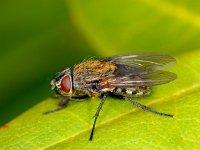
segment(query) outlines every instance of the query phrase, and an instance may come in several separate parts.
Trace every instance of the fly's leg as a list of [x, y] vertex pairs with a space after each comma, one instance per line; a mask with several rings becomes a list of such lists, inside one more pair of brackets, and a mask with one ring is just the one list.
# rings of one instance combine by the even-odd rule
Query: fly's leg
[[104, 94], [101, 100], [101, 102], [98, 107], [96, 113], [94, 117], [94, 121], [91, 132], [90, 136], [89, 141], [92, 141], [94, 132], [97, 119], [101, 110], [107, 96], [107, 94]]
[[42, 113], [46, 115], [51, 113], [56, 112], [63, 109], [67, 106], [67, 104], [69, 101], [69, 99], [64, 99], [60, 101], [58, 105], [58, 108], [51, 110], [50, 109], [49, 111]]
[[83, 96], [76, 97], [72, 97], [71, 96], [70, 101], [75, 101], [79, 102], [87, 100], [85, 99], [89, 97], [87, 95], [83, 95]]
[[173, 115], [172, 114], [168, 114], [160, 112], [159, 112], [148, 107], [142, 104], [135, 101], [130, 98], [126, 97], [124, 97], [124, 99], [139, 107], [143, 109], [151, 112], [155, 114], [169, 117], [173, 117]]
[[51, 113], [56, 112], [63, 109], [68, 105], [66, 104], [70, 101], [83, 101], [89, 96], [83, 95], [85, 96], [77, 97], [65, 98], [61, 96], [57, 95], [59, 96], [56, 96], [56, 98], [64, 98], [59, 102], [58, 107], [58, 108], [51, 110], [49, 110], [49, 111], [42, 113], [46, 115], [47, 114]]
[[140, 87], [136, 87], [134, 88], [126, 88], [128, 89], [117, 88], [113, 91], [113, 95], [114, 94], [118, 96], [122, 96], [123, 99], [128, 101], [137, 106], [145, 110], [152, 112], [152, 113], [160, 115], [169, 117], [173, 117], [173, 115], [172, 114], [168, 114], [160, 112], [159, 112], [148, 107], [142, 104], [135, 101], [128, 97], [134, 97], [132, 96], [140, 97], [144, 95], [146, 95], [150, 94], [150, 92], [149, 88], [145, 87], [147, 88], [143, 87], [144, 88]]

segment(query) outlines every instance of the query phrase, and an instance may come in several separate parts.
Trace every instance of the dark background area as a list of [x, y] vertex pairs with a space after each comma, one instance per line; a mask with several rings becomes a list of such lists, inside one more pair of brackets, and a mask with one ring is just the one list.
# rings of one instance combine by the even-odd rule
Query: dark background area
[[13, 1], [6, 2], [8, 1], [0, 2], [0, 9], [0, 73], [0, 125], [5, 123], [35, 104], [53, 94], [53, 93], [50, 89], [50, 81], [58, 71], [66, 66], [72, 66], [76, 63], [81, 61], [84, 58], [90, 57], [96, 54], [76, 30], [69, 20], [69, 14], [64, 0], [52, 1], [54, 0], [44, 0], [40, 1], [36, 0], [26, 1]]

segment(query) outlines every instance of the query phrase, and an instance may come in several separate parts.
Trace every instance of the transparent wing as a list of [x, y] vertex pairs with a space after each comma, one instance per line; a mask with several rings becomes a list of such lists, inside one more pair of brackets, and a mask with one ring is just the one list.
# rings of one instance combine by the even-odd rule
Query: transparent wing
[[172, 57], [168, 55], [159, 54], [149, 53], [135, 53], [137, 54], [121, 55], [110, 57], [108, 57], [102, 60], [107, 61], [109, 61], [114, 63], [120, 66], [126, 70], [126, 71], [130, 70], [129, 72], [133, 74], [143, 74], [157, 71], [162, 70], [171, 66], [175, 64], [176, 62], [176, 60]]
[[144, 86], [153, 86], [167, 83], [174, 80], [177, 77], [176, 74], [170, 72], [164, 71], [157, 71], [159, 72], [154, 72], [147, 74], [139, 75], [128, 75], [120, 77], [119, 76], [115, 78], [108, 80], [108, 83], [110, 87], [127, 87]]

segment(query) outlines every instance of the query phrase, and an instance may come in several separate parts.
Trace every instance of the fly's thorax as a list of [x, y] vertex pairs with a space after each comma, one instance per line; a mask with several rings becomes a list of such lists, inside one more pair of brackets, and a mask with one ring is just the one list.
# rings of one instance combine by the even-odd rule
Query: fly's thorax
[[63, 96], [66, 96], [71, 97], [71, 95], [73, 91], [73, 83], [72, 79], [71, 72], [70, 68], [66, 68], [64, 69], [60, 72], [57, 75], [51, 82], [52, 90], [55, 90], [57, 94], [59, 94]]
[[113, 93], [117, 95], [120, 95], [130, 97], [141, 97], [147, 95], [149, 95], [151, 92], [150, 87], [143, 86], [141, 87], [136, 87], [126, 88], [122, 88], [118, 87], [113, 90]]
[[86, 61], [79, 64], [75, 65], [74, 70], [73, 68], [74, 79], [77, 83], [78, 84], [80, 82], [91, 83], [89, 82], [99, 81], [107, 77], [108, 76], [112, 75], [116, 69], [116, 65], [110, 62], [105, 62], [97, 60], [88, 60], [90, 61]]
[[[105, 62], [98, 60], [88, 60], [74, 66], [73, 73], [73, 78], [74, 90], [77, 90], [81, 92], [87, 93], [87, 95], [98, 95], [98, 92], [102, 92], [100, 91], [104, 88], [104, 84], [107, 78], [113, 76], [113, 74], [116, 68], [116, 65], [110, 62]], [[106, 86], [105, 88], [107, 88]]]

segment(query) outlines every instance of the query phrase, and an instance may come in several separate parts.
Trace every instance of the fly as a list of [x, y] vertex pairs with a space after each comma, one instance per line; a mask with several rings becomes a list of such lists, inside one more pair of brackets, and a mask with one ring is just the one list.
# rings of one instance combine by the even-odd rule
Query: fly
[[143, 109], [162, 116], [173, 117], [173, 115], [159, 112], [148, 107], [140, 103], [133, 100], [132, 97], [141, 97], [147, 95], [151, 93], [150, 87], [170, 82], [176, 79], [177, 76], [173, 73], [169, 72], [163, 70], [175, 64], [176, 60], [170, 56], [166, 55], [159, 54], [145, 53], [135, 53], [137, 54], [121, 55], [99, 59], [87, 60], [75, 65], [72, 69], [66, 68], [59, 72], [55, 78], [51, 82], [52, 90], [55, 90], [58, 96], [63, 99], [58, 104], [59, 108], [45, 112], [44, 114], [48, 114], [62, 109], [66, 107], [67, 102], [72, 101], [81, 101], [86, 100], [87, 97], [101, 97], [101, 101], [99, 105], [95, 114], [94, 121], [91, 132], [89, 140], [92, 141], [96, 122], [102, 107], [108, 95], [113, 95], [119, 97], [124, 100], [128, 101], [133, 104]]

